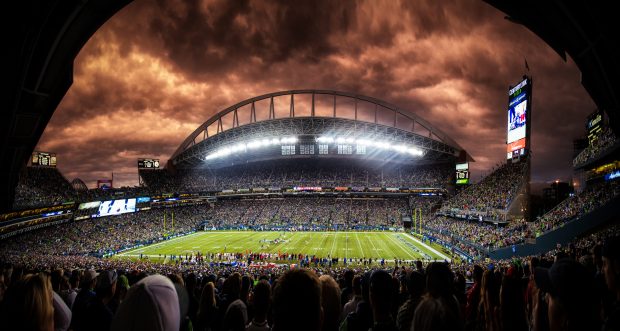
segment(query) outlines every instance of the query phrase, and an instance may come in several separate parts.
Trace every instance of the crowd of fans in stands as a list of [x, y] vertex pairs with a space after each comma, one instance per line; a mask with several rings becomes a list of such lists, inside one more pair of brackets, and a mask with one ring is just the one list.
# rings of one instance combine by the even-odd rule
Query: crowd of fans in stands
[[620, 325], [620, 227], [617, 222], [613, 226], [580, 239], [567, 246], [545, 255], [516, 260], [497, 261], [481, 264], [415, 263], [387, 268], [376, 265], [348, 267], [315, 267], [301, 268], [286, 266], [259, 268], [202, 264], [158, 264], [143, 260], [134, 262], [73, 256], [1, 256], [0, 293], [0, 322], [4, 330], [331, 330], [618, 330]]
[[406, 199], [362, 199], [313, 197], [311, 198], [280, 198], [235, 200], [220, 200], [206, 218], [210, 219], [205, 225], [210, 228], [223, 229], [237, 229], [246, 228], [256, 230], [296, 230], [300, 231], [333, 230], [344, 230], [348, 229], [361, 230], [369, 230], [386, 229], [392, 227], [401, 227], [401, 216], [410, 214]]
[[75, 191], [71, 185], [56, 168], [34, 167], [27, 167], [22, 173], [15, 191], [15, 200], [14, 205], [17, 209], [34, 208], [44, 206], [50, 206], [60, 204], [67, 201], [71, 201]]
[[519, 188], [523, 185], [527, 166], [526, 162], [510, 163], [502, 165], [475, 185], [470, 186], [453, 197], [442, 206], [442, 211], [447, 212], [473, 211], [486, 216], [492, 216], [498, 210], [506, 210], [518, 193]]
[[475, 221], [462, 220], [444, 217], [437, 217], [426, 223], [426, 229], [433, 234], [437, 233], [455, 237], [471, 245], [480, 249], [496, 248], [503, 247], [523, 242], [525, 238], [532, 237], [527, 223], [523, 220], [514, 220], [505, 225], [499, 225]]
[[452, 172], [448, 167], [425, 168], [406, 166], [374, 168], [339, 164], [322, 164], [290, 162], [275, 163], [268, 162], [237, 166], [216, 170], [209, 169], [181, 171], [173, 174], [164, 169], [156, 170], [141, 170], [140, 175], [147, 186], [106, 189], [95, 188], [84, 191], [74, 190], [72, 186], [62, 175], [57, 168], [27, 167], [21, 176], [16, 191], [14, 207], [17, 210], [55, 205], [70, 201], [75, 203], [157, 195], [162, 193], [199, 192], [239, 189], [306, 186], [319, 187], [352, 187], [367, 188], [374, 187], [383, 188], [387, 187], [446, 188]]
[[271, 162], [264, 162], [240, 165], [221, 169], [209, 169], [180, 171], [173, 175], [164, 170], [149, 170], [140, 172], [142, 177], [149, 187], [162, 191], [177, 191], [182, 190], [191, 192], [202, 191], [218, 191], [230, 189], [237, 189], [304, 186], [319, 187], [419, 187], [446, 188], [453, 171], [448, 167], [436, 167], [428, 168], [405, 166], [377, 168], [338, 164], [316, 164], [312, 162], [294, 162], [290, 163], [284, 162], [275, 163]]
[[[36, 255], [95, 255], [100, 256], [138, 245], [153, 243], [172, 235], [186, 233], [194, 231], [199, 223], [203, 221], [210, 207], [206, 205], [196, 205], [169, 209], [154, 209], [133, 213], [76, 221], [69, 224], [61, 224], [25, 233], [15, 240], [0, 241], [0, 251], [7, 253], [20, 253]], [[164, 213], [167, 217], [167, 224], [164, 228]]]
[[564, 223], [573, 219], [581, 215], [584, 215], [598, 208], [620, 194], [620, 185], [616, 182], [604, 182], [597, 184], [588, 186], [584, 191], [571, 197], [567, 198], [550, 211], [544, 215], [538, 220], [532, 224], [533, 232], [538, 235], [552, 230], [560, 226]]
[[160, 193], [148, 187], [127, 187], [107, 189], [97, 188], [85, 190], [75, 190], [65, 177], [61, 174], [57, 168], [47, 167], [26, 167], [20, 177], [15, 193], [14, 210], [20, 210], [52, 206], [70, 202], [74, 203], [129, 198], [140, 196], [148, 196]]
[[573, 161], [573, 166], [578, 166], [584, 164], [597, 157], [618, 143], [618, 140], [613, 131], [611, 127], [607, 127], [603, 129], [603, 130], [595, 141], [583, 150]]

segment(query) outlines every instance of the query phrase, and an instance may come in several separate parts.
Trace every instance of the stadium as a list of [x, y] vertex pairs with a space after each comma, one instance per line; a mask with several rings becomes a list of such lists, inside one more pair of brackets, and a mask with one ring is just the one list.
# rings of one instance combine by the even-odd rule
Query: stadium
[[[79, 177], [69, 181], [55, 165], [64, 155], [30, 149], [25, 163], [16, 156], [17, 170], [6, 171], [10, 195], [0, 217], [0, 316], [9, 329], [26, 329], [28, 319], [36, 331], [50, 325], [59, 330], [126, 329], [193, 330], [578, 330], [594, 329], [615, 330], [618, 325], [620, 218], [620, 146], [616, 113], [601, 106], [610, 101], [602, 96], [606, 89], [587, 79], [583, 83], [601, 108], [584, 119], [587, 139], [575, 144], [572, 171], [581, 183], [564, 190], [558, 181], [546, 189], [544, 207], [532, 195], [532, 122], [533, 78], [525, 74], [507, 88], [505, 159], [475, 183], [470, 178], [474, 158], [457, 141], [412, 110], [372, 96], [327, 89], [286, 90], [251, 97], [221, 109], [192, 131], [165, 161], [148, 155], [136, 159], [139, 186], [116, 188], [112, 180], [101, 180], [91, 189]], [[125, 5], [120, 2], [108, 8], [106, 19]], [[30, 306], [22, 303], [33, 295], [43, 298]], [[504, 10], [518, 16], [520, 9], [507, 6]], [[562, 319], [564, 328], [556, 328], [556, 319]], [[532, 22], [532, 30], [542, 29]]]

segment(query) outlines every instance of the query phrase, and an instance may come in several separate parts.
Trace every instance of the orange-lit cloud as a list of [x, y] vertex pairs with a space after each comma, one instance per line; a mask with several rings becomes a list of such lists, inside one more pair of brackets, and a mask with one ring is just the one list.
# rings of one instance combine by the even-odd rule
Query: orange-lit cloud
[[271, 2], [225, 1], [156, 2], [136, 0], [104, 25], [85, 46], [76, 60], [74, 83], [56, 111], [36, 149], [59, 153], [59, 167], [69, 180], [80, 176], [90, 187], [98, 177], [109, 177], [112, 171], [125, 184], [137, 184], [136, 157], [159, 157], [165, 162], [187, 135], [217, 111], [244, 99], [273, 91], [310, 88], [342, 90], [379, 98], [414, 112], [450, 135], [476, 159], [474, 176], [481, 174], [504, 160], [505, 124], [508, 85], [517, 83], [525, 72], [523, 60], [526, 56], [534, 78], [533, 145], [533, 180], [540, 181], [562, 178], [569, 179], [573, 138], [583, 135], [585, 116], [596, 108], [579, 82], [580, 75], [573, 62], [565, 63], [543, 42], [525, 28], [504, 20], [504, 14], [479, 1], [463, 0], [449, 3], [433, 1], [279, 1]]

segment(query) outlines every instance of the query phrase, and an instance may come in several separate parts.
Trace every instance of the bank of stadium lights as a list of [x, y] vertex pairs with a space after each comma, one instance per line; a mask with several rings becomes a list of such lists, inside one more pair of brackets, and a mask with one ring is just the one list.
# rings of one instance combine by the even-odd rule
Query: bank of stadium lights
[[392, 150], [404, 154], [409, 154], [415, 156], [423, 156], [424, 152], [420, 149], [416, 147], [403, 145], [404, 144], [396, 144], [393, 142], [365, 139], [363, 138], [339, 137], [322, 136], [315, 139], [319, 143], [324, 143], [331, 144], [329, 143], [346, 144], [354, 144], [364, 146], [368, 146], [380, 149], [387, 150]]
[[246, 152], [248, 150], [252, 150], [270, 146], [279, 145], [287, 145], [294, 144], [298, 142], [298, 137], [283, 137], [281, 138], [262, 139], [250, 140], [252, 141], [238, 143], [234, 145], [221, 148], [210, 154], [205, 157], [205, 160], [209, 160], [217, 158], [224, 157], [228, 156], [234, 153]]

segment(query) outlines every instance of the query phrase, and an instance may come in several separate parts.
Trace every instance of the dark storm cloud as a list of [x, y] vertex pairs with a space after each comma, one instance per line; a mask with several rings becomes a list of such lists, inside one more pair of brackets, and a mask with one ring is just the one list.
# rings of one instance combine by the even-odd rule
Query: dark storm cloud
[[293, 56], [302, 58], [305, 62], [321, 62], [326, 55], [336, 52], [338, 47], [330, 40], [333, 36], [347, 31], [354, 21], [355, 1], [324, 1], [296, 1], [293, 6], [289, 1], [272, 2], [230, 1], [217, 1], [206, 4], [196, 1], [180, 2], [159, 1], [155, 10], [161, 14], [152, 18], [148, 23], [150, 37], [161, 41], [165, 56], [181, 70], [189, 75], [222, 73], [235, 66], [237, 62], [255, 58], [259, 60], [257, 66], [268, 66], [275, 62], [287, 61]]
[[239, 101], [258, 95], [280, 90], [314, 88], [348, 91], [378, 98], [414, 112], [451, 136], [475, 158], [474, 178], [505, 159], [506, 114], [508, 85], [517, 83], [525, 72], [524, 64], [526, 56], [534, 78], [533, 149], [533, 178], [542, 181], [569, 176], [572, 139], [582, 134], [585, 117], [595, 107], [579, 83], [579, 72], [571, 61], [564, 63], [547, 45], [526, 29], [503, 19], [504, 14], [479, 1], [467, 0], [449, 2], [427, 1], [141, 1], [133, 2], [104, 25], [86, 45], [76, 60], [74, 83], [54, 115], [37, 148], [59, 152], [59, 167], [68, 176], [92, 180], [107, 173], [135, 173], [135, 158], [151, 156], [167, 159], [187, 135], [216, 112]]

